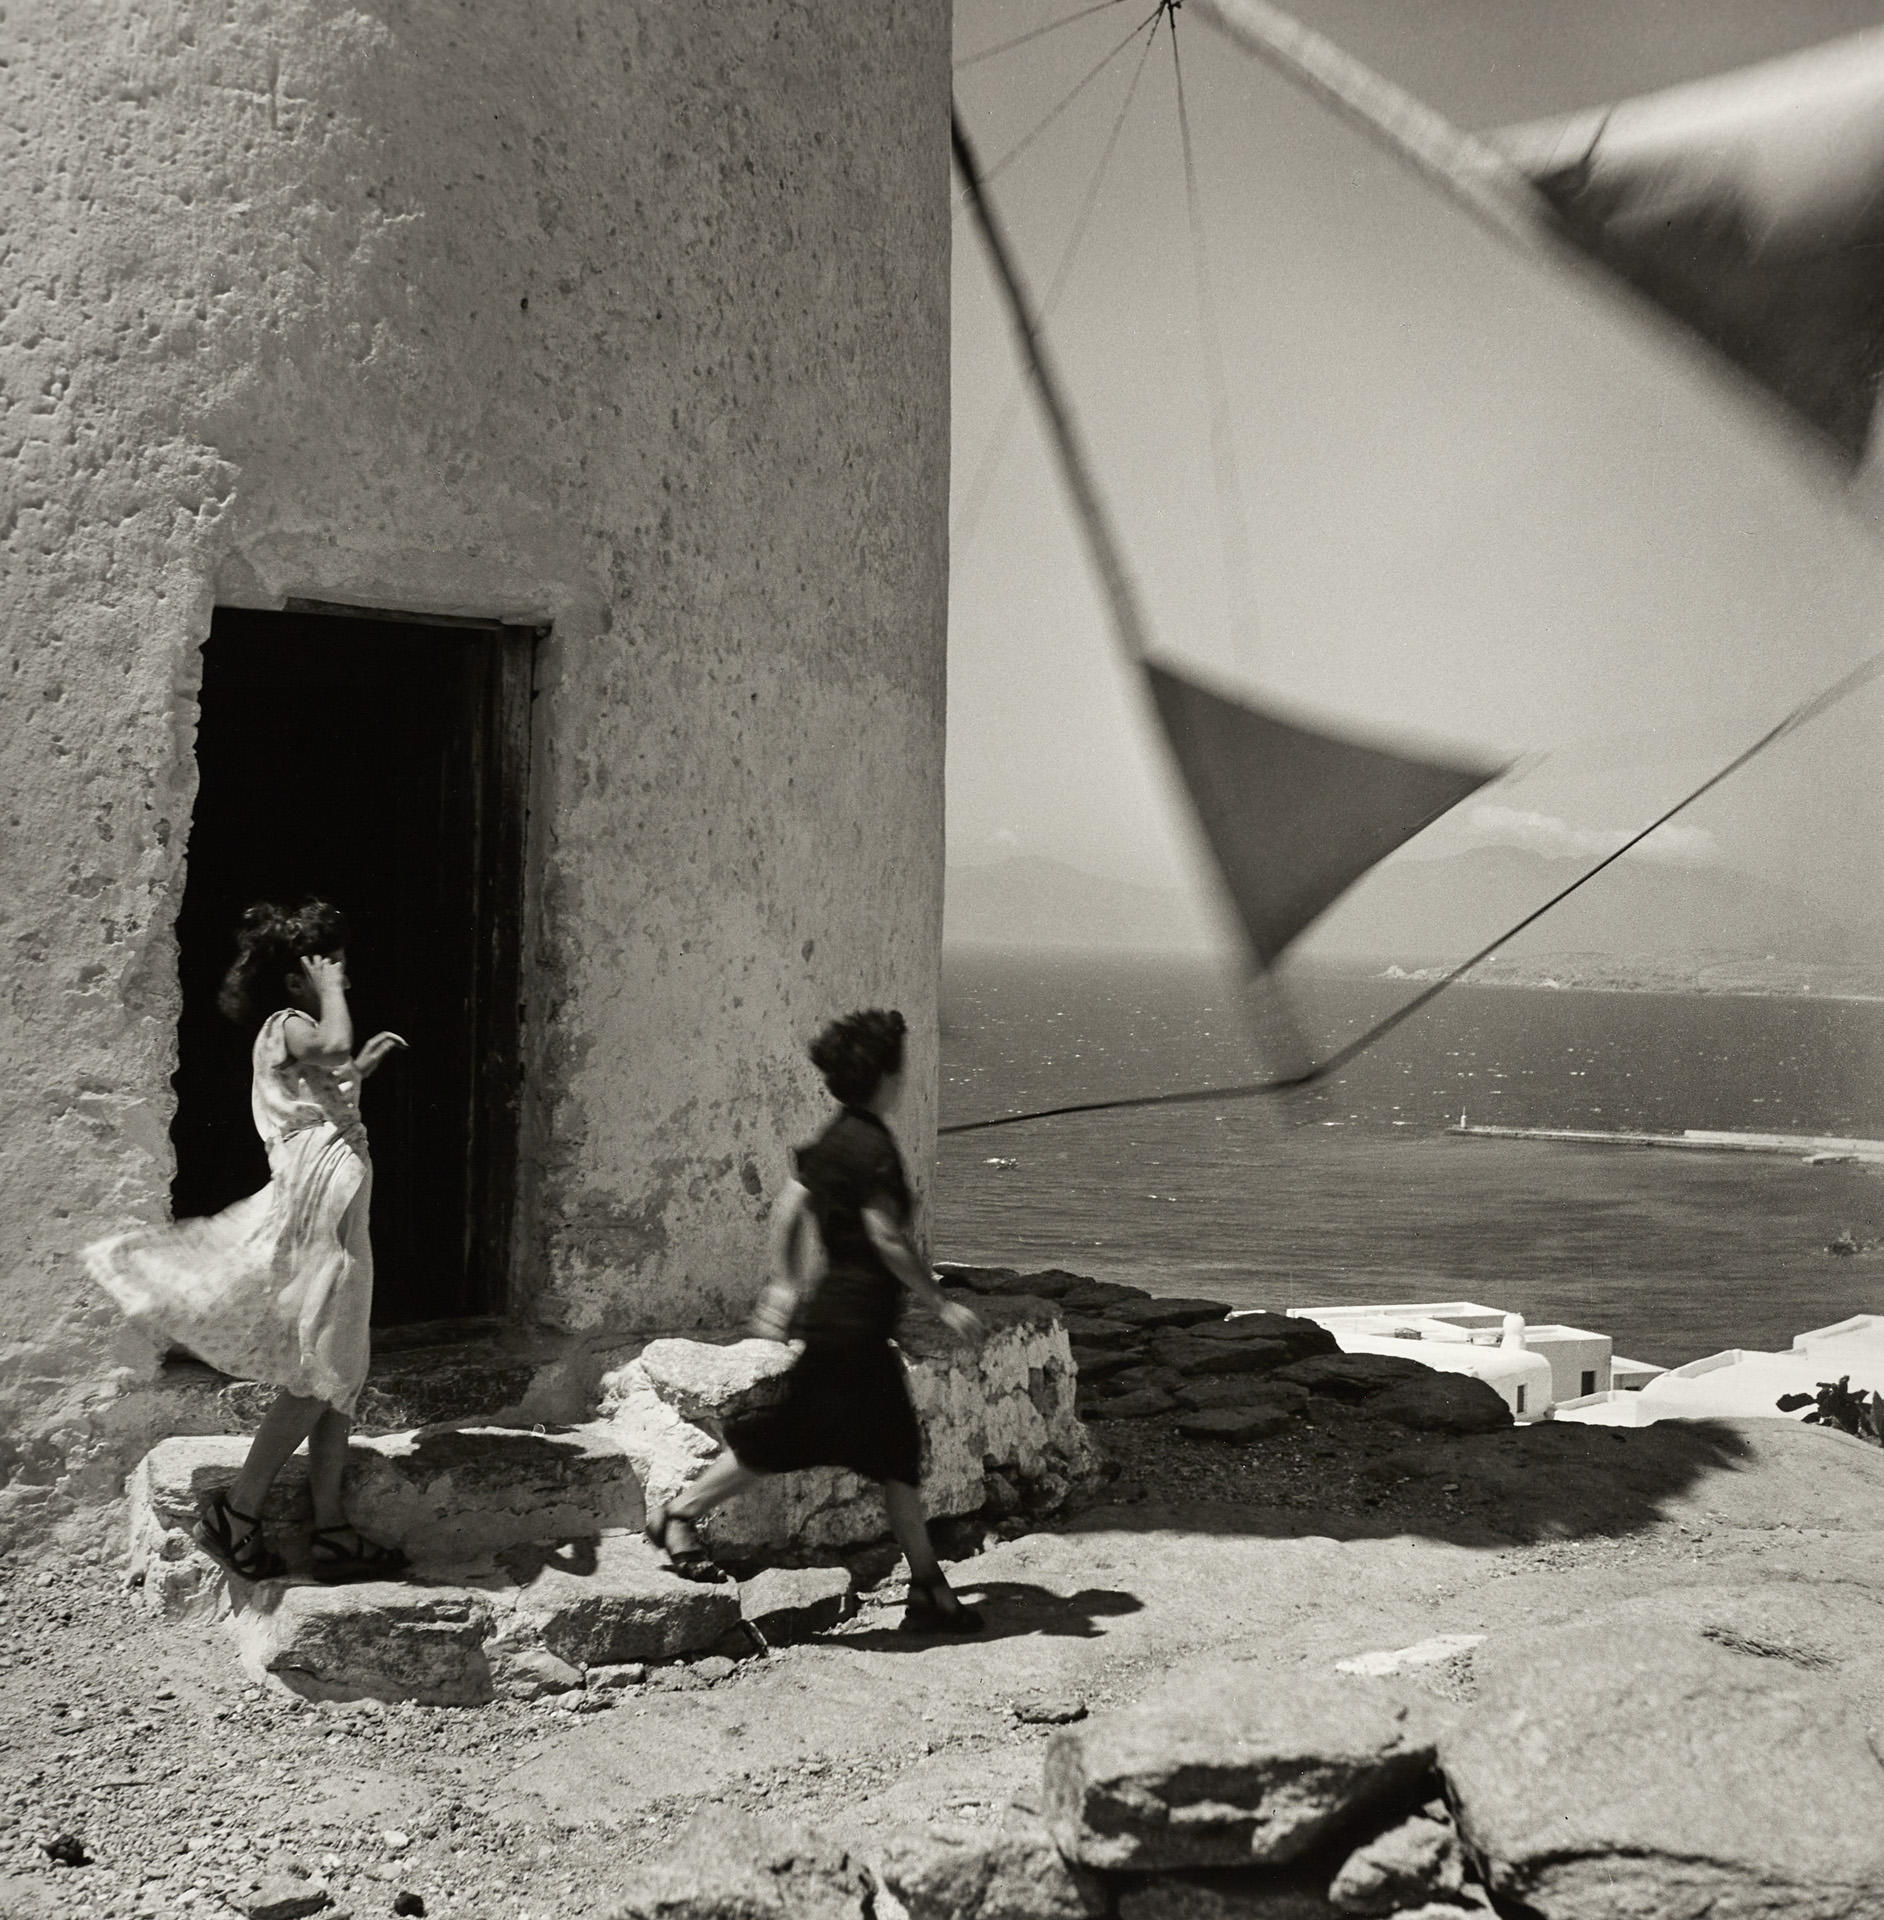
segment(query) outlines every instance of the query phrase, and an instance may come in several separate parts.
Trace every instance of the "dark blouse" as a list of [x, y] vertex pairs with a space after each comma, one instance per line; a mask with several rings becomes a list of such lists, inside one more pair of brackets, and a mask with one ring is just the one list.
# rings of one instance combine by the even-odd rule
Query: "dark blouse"
[[861, 1215], [874, 1204], [905, 1225], [911, 1215], [911, 1194], [897, 1147], [885, 1123], [868, 1109], [846, 1106], [815, 1140], [795, 1153], [798, 1177], [806, 1188], [827, 1256], [827, 1271], [799, 1312], [795, 1328], [808, 1339], [891, 1338], [901, 1308], [903, 1288], [872, 1244]]

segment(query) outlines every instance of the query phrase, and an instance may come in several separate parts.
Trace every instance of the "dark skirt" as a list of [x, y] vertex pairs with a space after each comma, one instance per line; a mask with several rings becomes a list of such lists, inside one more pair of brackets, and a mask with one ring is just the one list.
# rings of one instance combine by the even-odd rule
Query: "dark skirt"
[[782, 1402], [727, 1423], [726, 1441], [740, 1464], [760, 1473], [782, 1473], [818, 1466], [842, 1466], [867, 1479], [918, 1485], [921, 1475], [921, 1439], [898, 1354], [886, 1340], [809, 1341], [785, 1377]]

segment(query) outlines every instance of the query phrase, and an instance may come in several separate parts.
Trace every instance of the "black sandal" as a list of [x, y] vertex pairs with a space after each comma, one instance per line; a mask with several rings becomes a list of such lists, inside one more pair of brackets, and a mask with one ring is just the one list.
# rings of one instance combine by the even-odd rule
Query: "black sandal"
[[[665, 1506], [657, 1505], [648, 1509], [643, 1535], [666, 1558], [669, 1570], [681, 1578], [704, 1584], [723, 1582], [727, 1577], [700, 1542], [691, 1521], [684, 1516], [674, 1514]], [[692, 1538], [691, 1544], [673, 1545], [671, 1535], [675, 1526], [684, 1527]]]
[[[193, 1535], [197, 1545], [231, 1575], [251, 1583], [279, 1579], [286, 1571], [284, 1560], [267, 1545], [259, 1518], [233, 1508], [226, 1489], [216, 1489], [202, 1498]], [[239, 1541], [233, 1532], [232, 1521], [247, 1525], [248, 1531]]]
[[348, 1584], [362, 1581], [393, 1578], [408, 1568], [409, 1560], [403, 1550], [374, 1543], [348, 1522], [335, 1527], [313, 1529], [309, 1536], [308, 1573], [322, 1584]]
[[[909, 1599], [898, 1630], [910, 1634], [939, 1635], [954, 1634], [971, 1635], [983, 1631], [986, 1624], [984, 1617], [978, 1610], [961, 1602], [944, 1581], [931, 1584], [911, 1580], [909, 1588]], [[946, 1605], [937, 1597], [946, 1595]]]

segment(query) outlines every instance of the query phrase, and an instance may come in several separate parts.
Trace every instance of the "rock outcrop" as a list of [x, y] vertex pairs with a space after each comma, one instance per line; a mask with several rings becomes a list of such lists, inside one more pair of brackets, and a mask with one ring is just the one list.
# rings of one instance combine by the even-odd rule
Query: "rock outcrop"
[[764, 1822], [733, 1810], [719, 1809], [701, 1814], [685, 1827], [671, 1847], [636, 1866], [629, 1894], [609, 1911], [609, 1920], [873, 1920], [873, 1882], [866, 1868], [846, 1851], [816, 1834]]
[[1764, 1624], [1756, 1591], [1741, 1590], [1730, 1604], [1668, 1596], [1586, 1617], [1567, 1627], [1493, 1638], [1474, 1657], [1485, 1690], [1442, 1740], [1440, 1756], [1467, 1843], [1483, 1865], [1494, 1893], [1547, 1920], [1853, 1920], [1884, 1913], [1884, 1778], [1866, 1704], [1839, 1682], [1824, 1623], [1812, 1632], [1813, 1596], [1772, 1592]]
[[1115, 1870], [1287, 1864], [1367, 1816], [1403, 1814], [1424, 1798], [1442, 1718], [1437, 1703], [1384, 1682], [1235, 1665], [1186, 1676], [1135, 1704], [1053, 1735], [1045, 1767], [1045, 1817], [1063, 1853], [1084, 1865]]

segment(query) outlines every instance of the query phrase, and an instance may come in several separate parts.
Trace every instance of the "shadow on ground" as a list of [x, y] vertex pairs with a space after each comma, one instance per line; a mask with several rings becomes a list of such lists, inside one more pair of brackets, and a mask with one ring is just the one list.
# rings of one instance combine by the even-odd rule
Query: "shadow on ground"
[[978, 1643], [1021, 1637], [1096, 1639], [1106, 1631], [1100, 1622], [1141, 1611], [1143, 1603], [1130, 1592], [1089, 1587], [1066, 1597], [1033, 1583], [1007, 1580], [986, 1580], [958, 1585], [958, 1592], [985, 1614], [986, 1627], [974, 1636], [906, 1633], [897, 1628], [869, 1628], [821, 1636], [821, 1644], [856, 1651], [883, 1652], [918, 1652], [946, 1642], [972, 1639]]
[[1073, 1530], [1185, 1530], [1270, 1537], [1330, 1536], [1347, 1539], [1415, 1535], [1472, 1547], [1620, 1538], [1670, 1523], [1872, 1531], [1884, 1525], [1884, 1451], [1830, 1430], [1782, 1420], [1672, 1421], [1634, 1430], [1549, 1422], [1477, 1436], [1402, 1436], [1391, 1441], [1357, 1430], [1321, 1443], [1305, 1469], [1296, 1443], [1285, 1477], [1273, 1443], [1242, 1448], [1243, 1474], [1212, 1473], [1203, 1485], [1149, 1456], [1168, 1443], [1103, 1428], [1105, 1443], [1120, 1463], [1122, 1483], [1135, 1480], [1160, 1490], [1156, 1498], [1132, 1501], [1100, 1499], [1068, 1519]]

